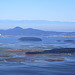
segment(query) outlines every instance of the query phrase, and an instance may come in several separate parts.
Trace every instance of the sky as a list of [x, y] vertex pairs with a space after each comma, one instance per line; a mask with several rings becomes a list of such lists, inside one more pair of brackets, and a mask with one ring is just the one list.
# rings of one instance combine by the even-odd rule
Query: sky
[[[41, 20], [56, 21], [71, 22], [75, 22], [75, 0], [0, 0], [0, 20]], [[2, 27], [1, 24], [0, 27]]]

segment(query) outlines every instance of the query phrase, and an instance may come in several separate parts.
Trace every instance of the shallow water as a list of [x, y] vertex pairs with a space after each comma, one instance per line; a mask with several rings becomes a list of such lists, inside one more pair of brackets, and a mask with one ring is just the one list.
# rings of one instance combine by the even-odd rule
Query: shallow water
[[[69, 61], [71, 60], [62, 61], [58, 62], [52, 62], [42, 61], [28, 62], [15, 63], [5, 62], [0, 62], [0, 75], [75, 75], [75, 59], [73, 60]], [[75, 56], [72, 56], [72, 58], [75, 58]], [[69, 60], [70, 59], [69, 57], [71, 56], [68, 56]]]
[[[62, 57], [63, 57], [67, 60], [63, 61], [58, 61], [50, 62], [42, 60], [37, 60], [34, 62], [29, 61], [25, 62], [14, 62], [0, 61], [0, 75], [75, 75], [75, 56], [71, 55], [73, 56], [62, 55]], [[41, 39], [44, 41], [40, 42], [22, 42], [17, 39], [20, 37], [12, 37], [14, 38], [10, 37], [6, 37], [8, 38], [0, 38], [0, 47], [11, 48], [26, 49], [36, 49], [41, 50], [39, 49], [44, 50], [42, 49], [47, 50], [55, 48], [68, 47], [70, 47], [75, 48], [75, 43], [67, 43], [63, 42], [63, 40], [70, 39], [71, 39], [75, 40], [74, 36], [73, 38], [71, 37], [52, 37], [48, 38], [44, 37]], [[57, 40], [61, 40], [61, 42], [57, 42]], [[59, 55], [58, 57], [60, 57]]]

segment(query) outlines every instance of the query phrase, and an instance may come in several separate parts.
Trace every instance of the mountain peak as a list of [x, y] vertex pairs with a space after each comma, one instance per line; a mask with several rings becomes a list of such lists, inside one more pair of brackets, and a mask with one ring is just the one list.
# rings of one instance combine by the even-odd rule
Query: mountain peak
[[22, 29], [24, 28], [18, 27], [13, 28], [16, 29]]

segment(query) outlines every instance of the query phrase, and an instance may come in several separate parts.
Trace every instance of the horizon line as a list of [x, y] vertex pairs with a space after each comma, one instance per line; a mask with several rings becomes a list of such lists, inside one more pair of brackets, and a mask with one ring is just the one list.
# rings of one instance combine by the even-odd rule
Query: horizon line
[[32, 20], [30, 19], [28, 20], [29, 19], [25, 20], [14, 19], [0, 19], [1, 22], [1, 20], [4, 21], [46, 21], [57, 22], [75, 22], [75, 21], [66, 21], [54, 20], [37, 20], [39, 19], [35, 20], [34, 19]]

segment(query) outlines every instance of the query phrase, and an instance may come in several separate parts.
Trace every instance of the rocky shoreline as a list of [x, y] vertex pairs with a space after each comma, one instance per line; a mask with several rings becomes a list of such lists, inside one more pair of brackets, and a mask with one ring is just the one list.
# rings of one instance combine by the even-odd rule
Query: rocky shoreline
[[[72, 55], [73, 54], [74, 56], [75, 52], [75, 48], [62, 48], [58, 49], [46, 50], [31, 50], [17, 49], [11, 49], [7, 48], [9, 49], [5, 48], [0, 48], [0, 61], [14, 62], [35, 62], [37, 59], [38, 61], [41, 60], [50, 62], [55, 61], [65, 61], [65, 58], [60, 56], [62, 55], [60, 54], [64, 55], [64, 54], [68, 55]], [[59, 56], [58, 57], [58, 55], [59, 55]]]
[[61, 48], [59, 49], [55, 49], [49, 50], [37, 51], [30, 52], [26, 52], [26, 54], [72, 54], [70, 55], [75, 54], [75, 48]]

